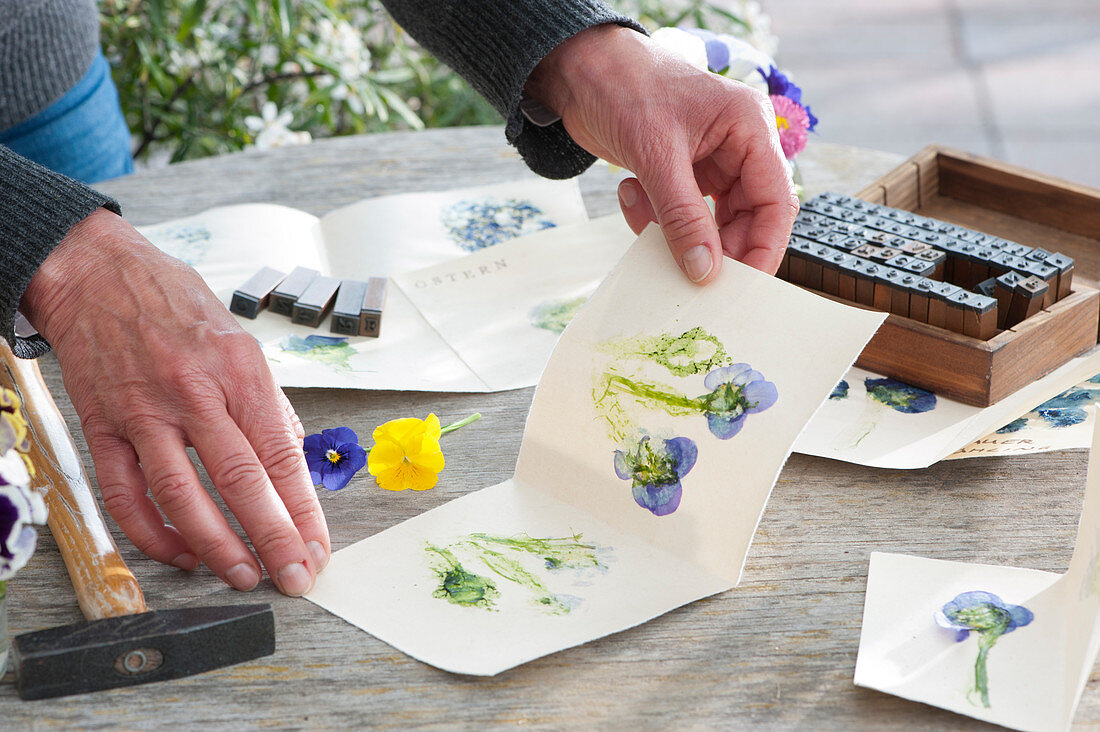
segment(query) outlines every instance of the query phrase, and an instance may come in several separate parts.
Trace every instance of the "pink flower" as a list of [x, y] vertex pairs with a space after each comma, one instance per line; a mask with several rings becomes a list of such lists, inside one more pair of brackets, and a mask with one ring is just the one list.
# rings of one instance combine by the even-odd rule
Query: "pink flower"
[[803, 106], [786, 96], [776, 95], [771, 95], [770, 98], [775, 112], [781, 145], [785, 155], [788, 159], [792, 159], [806, 147], [810, 121], [806, 110]]

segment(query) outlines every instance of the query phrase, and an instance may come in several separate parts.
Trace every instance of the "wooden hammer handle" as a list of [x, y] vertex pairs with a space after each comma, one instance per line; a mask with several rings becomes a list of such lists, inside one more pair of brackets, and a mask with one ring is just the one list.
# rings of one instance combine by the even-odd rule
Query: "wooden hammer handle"
[[88, 620], [145, 612], [147, 607], [139, 584], [119, 554], [99, 510], [75, 444], [63, 417], [49, 393], [35, 360], [16, 359], [7, 344], [0, 340], [0, 355], [4, 364], [0, 371], [0, 382], [19, 393], [30, 428], [31, 457], [36, 473], [32, 485], [43, 492], [49, 515], [48, 524], [58, 545], [73, 584], [81, 610]]

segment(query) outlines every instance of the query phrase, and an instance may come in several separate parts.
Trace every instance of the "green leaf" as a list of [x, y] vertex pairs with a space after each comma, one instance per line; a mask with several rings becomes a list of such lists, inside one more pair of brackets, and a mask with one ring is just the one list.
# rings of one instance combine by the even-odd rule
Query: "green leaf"
[[193, 30], [201, 19], [207, 6], [207, 0], [194, 0], [184, 13], [181, 19], [179, 29], [176, 36], [178, 41], [184, 42], [190, 38]]

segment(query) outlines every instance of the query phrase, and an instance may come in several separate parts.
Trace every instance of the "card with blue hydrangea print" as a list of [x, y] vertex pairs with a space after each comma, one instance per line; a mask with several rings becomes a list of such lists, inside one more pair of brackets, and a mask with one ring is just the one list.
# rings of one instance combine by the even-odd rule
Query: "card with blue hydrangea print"
[[513, 479], [450, 502], [336, 552], [307, 598], [417, 659], [455, 673], [491, 675], [532, 659], [635, 626], [680, 606], [736, 585], [766, 501], [795, 439], [881, 323], [884, 315], [829, 301], [728, 259], [717, 281], [703, 288], [688, 282], [672, 261], [660, 229], [649, 227], [562, 333], [537, 387]]
[[952, 454], [948, 459], [1028, 454], [1088, 448], [1092, 442], [1095, 420], [1091, 405], [1100, 403], [1100, 374], [1092, 374], [1089, 378], [1046, 400], [1030, 411], [1002, 425], [994, 431], [976, 440]]
[[899, 554], [873, 553], [871, 557], [854, 683], [1018, 730], [1037, 731], [1067, 730], [1100, 649], [1100, 441], [1094, 440], [1075, 550], [1065, 575], [1023, 568], [936, 560]]
[[[219, 297], [228, 305], [234, 292], [264, 265], [287, 274], [297, 266], [342, 279], [363, 280], [437, 266], [491, 250], [513, 239], [558, 228], [582, 225], [588, 220], [577, 182], [533, 178], [491, 185], [438, 192], [403, 193], [368, 199], [333, 211], [320, 218], [292, 208], [266, 204], [248, 204], [211, 209], [187, 218], [139, 228], [155, 245], [195, 268]], [[238, 322], [260, 342], [276, 379], [281, 386], [481, 392], [494, 390], [429, 323], [400, 287], [389, 286], [378, 338], [331, 334], [328, 319], [318, 329], [293, 323], [289, 317], [264, 310], [254, 319], [238, 317]], [[566, 282], [559, 278], [560, 290], [552, 295], [566, 299], [591, 288], [592, 270], [598, 264], [604, 276], [632, 240], [628, 230], [608, 256], [594, 256], [587, 271]], [[518, 385], [531, 386], [537, 381], [538, 371]], [[532, 359], [542, 367], [546, 353]]]
[[[1007, 425], [1011, 431], [1015, 420], [1035, 407], [1049, 419], [1038, 415], [1028, 423], [1028, 436], [997, 435], [1006, 446], [1026, 446], [1032, 437], [1048, 442], [1059, 437], [1056, 429], [1054, 436], [1038, 437], [1039, 423], [1068, 422], [1085, 414], [1081, 411], [1042, 412], [1045, 403], [1067, 404], [1071, 401], [1089, 403], [1094, 391], [1080, 387], [1066, 398], [1058, 399], [1059, 394], [1100, 371], [1100, 348], [1095, 348], [991, 406], [983, 408], [963, 404], [926, 390], [858, 368], [852, 368], [836, 386], [827, 401], [795, 445], [795, 452], [881, 468], [900, 469], [924, 468], [949, 457], [975, 457], [994, 453], [989, 449], [970, 443]], [[1018, 449], [1004, 453], [1041, 451]]]

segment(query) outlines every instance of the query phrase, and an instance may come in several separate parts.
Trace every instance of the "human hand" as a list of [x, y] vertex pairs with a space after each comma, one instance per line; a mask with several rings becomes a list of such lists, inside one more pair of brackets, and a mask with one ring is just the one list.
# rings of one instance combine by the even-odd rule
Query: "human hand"
[[106, 509], [137, 547], [153, 559], [191, 571], [203, 560], [222, 580], [241, 591], [255, 588], [263, 574], [257, 559], [231, 527], [202, 485], [185, 448], [193, 446], [222, 497], [239, 522], [279, 590], [289, 595], [304, 595], [330, 556], [328, 529], [302, 452], [303, 429], [288, 400], [274, 381], [256, 341], [243, 330], [193, 269], [159, 251], [120, 217], [101, 208], [73, 227], [36, 273], [22, 299], [21, 310], [57, 352], [67, 390], [80, 417]]
[[[637, 175], [619, 184], [620, 203], [629, 226], [638, 234], [651, 221], [659, 222], [677, 263], [690, 279], [701, 284], [711, 281], [719, 271], [723, 253], [773, 275], [781, 261], [799, 205], [784, 162], [773, 111], [766, 95], [743, 84], [691, 66], [630, 29], [614, 25], [593, 26], [562, 43], [541, 61], [527, 81], [526, 92], [559, 115], [570, 135], [582, 148]], [[712, 217], [703, 196], [714, 197], [715, 213]]]

